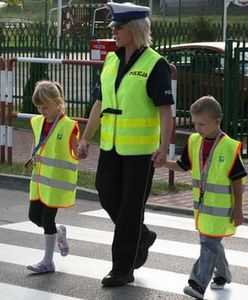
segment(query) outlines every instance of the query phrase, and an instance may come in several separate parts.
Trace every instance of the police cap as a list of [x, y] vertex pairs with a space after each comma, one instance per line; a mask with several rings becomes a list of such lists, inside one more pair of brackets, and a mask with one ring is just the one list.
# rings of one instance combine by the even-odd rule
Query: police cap
[[126, 23], [132, 20], [141, 19], [142, 19], [146, 18], [149, 14], [150, 9], [149, 7], [136, 5], [132, 3], [128, 2], [122, 3], [108, 2], [107, 5], [111, 10], [112, 14], [112, 18], [111, 23], [107, 26], [111, 28], [112, 28]]

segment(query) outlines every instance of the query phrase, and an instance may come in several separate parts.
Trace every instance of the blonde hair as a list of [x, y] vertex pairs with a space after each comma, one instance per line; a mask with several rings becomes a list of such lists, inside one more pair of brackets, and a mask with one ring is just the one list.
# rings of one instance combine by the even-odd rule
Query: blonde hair
[[222, 110], [221, 106], [217, 100], [212, 96], [208, 95], [209, 96], [204, 96], [195, 101], [190, 107], [190, 113], [194, 115], [206, 114], [211, 118], [215, 119], [220, 118], [221, 120], [222, 116]]
[[127, 29], [131, 31], [133, 36], [134, 42], [139, 50], [142, 47], [148, 47], [150, 46], [152, 41], [151, 34], [151, 23], [148, 17], [144, 19], [130, 20], [132, 21], [130, 21], [124, 25]]
[[44, 80], [42, 81], [38, 81], [36, 84], [34, 92], [32, 98], [32, 102], [35, 106], [44, 105], [48, 105], [55, 102], [56, 100], [59, 104], [59, 110], [64, 111], [64, 107], [65, 105], [64, 100], [64, 96], [63, 87], [57, 82], [53, 82]]

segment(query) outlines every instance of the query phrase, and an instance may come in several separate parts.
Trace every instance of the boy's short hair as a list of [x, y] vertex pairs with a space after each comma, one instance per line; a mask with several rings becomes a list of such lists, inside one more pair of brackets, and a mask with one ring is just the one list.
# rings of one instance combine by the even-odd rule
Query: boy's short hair
[[221, 120], [222, 116], [222, 110], [221, 106], [217, 100], [212, 96], [208, 95], [209, 96], [204, 96], [196, 100], [190, 107], [190, 113], [195, 115], [206, 114], [211, 118], [215, 119], [220, 118]]

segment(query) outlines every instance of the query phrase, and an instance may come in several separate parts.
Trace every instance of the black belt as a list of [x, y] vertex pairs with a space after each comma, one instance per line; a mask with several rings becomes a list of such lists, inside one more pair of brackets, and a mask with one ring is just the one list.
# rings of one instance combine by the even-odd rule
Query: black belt
[[104, 113], [114, 114], [116, 115], [120, 115], [122, 114], [122, 110], [119, 109], [107, 108], [103, 110], [100, 115], [100, 119], [102, 117]]

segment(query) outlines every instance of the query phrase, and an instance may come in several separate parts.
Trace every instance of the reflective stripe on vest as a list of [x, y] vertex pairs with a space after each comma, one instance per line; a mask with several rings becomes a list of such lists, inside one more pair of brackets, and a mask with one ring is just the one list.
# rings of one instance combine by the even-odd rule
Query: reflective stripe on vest
[[61, 189], [70, 191], [74, 191], [76, 187], [76, 184], [71, 184], [67, 182], [53, 179], [41, 175], [33, 174], [31, 180], [34, 182], [40, 183], [48, 186], [49, 187], [53, 187]]
[[[227, 217], [231, 215], [232, 209], [230, 208], [226, 208], [214, 207], [203, 205], [201, 209], [201, 213], [209, 215], [223, 217]], [[199, 206], [199, 203], [194, 201], [194, 209], [198, 210]]]
[[189, 159], [191, 160], [191, 165], [193, 181], [194, 212], [196, 223], [196, 228], [203, 234], [210, 236], [226, 236], [234, 234], [237, 229], [231, 221], [231, 214], [234, 202], [234, 198], [232, 190], [232, 184], [228, 175], [236, 158], [240, 151], [240, 143], [224, 134], [219, 141], [214, 150], [211, 163], [208, 174], [206, 183], [204, 186], [204, 192], [202, 206], [199, 207], [200, 189], [202, 186], [200, 170], [200, 155], [201, 143], [203, 143], [202, 137], [197, 133], [191, 135], [188, 142]]
[[[209, 192], [221, 194], [231, 194], [232, 192], [232, 187], [230, 184], [229, 186], [217, 184], [210, 183], [206, 183], [205, 188], [205, 192]], [[193, 179], [192, 183], [193, 187], [198, 188], [200, 187], [201, 181], [196, 179]]]
[[71, 170], [76, 171], [78, 168], [78, 164], [72, 163], [65, 161], [51, 158], [45, 157], [43, 157], [39, 155], [35, 155], [34, 158], [34, 162], [39, 162], [43, 164], [48, 166], [52, 166], [58, 168]]
[[[150, 48], [147, 48], [123, 78], [116, 94], [115, 91], [115, 82], [117, 75], [120, 61], [116, 54], [111, 52], [107, 54], [101, 75], [102, 101], [102, 107], [103, 115], [101, 119], [101, 141], [100, 145], [101, 149], [108, 151], [115, 146], [116, 152], [122, 155], [152, 154], [159, 147], [160, 137], [160, 121], [158, 108], [154, 106], [152, 101], [147, 94], [146, 86], [147, 80], [155, 65], [161, 57], [159, 54]], [[117, 111], [121, 111], [121, 114], [105, 113], [107, 111]]]
[[[77, 176], [77, 168], [78, 160], [73, 156], [70, 142], [72, 133], [77, 123], [64, 115], [58, 122], [50, 136], [37, 152], [34, 158], [35, 163], [34, 164], [30, 185], [30, 200], [40, 199], [47, 207], [67, 207], [71, 206], [75, 203], [75, 199]], [[44, 120], [43, 116], [37, 116], [31, 119], [31, 124], [34, 132], [35, 140], [35, 145], [38, 143]]]

